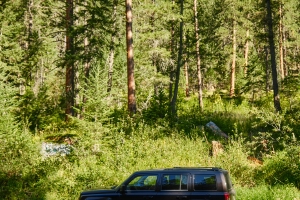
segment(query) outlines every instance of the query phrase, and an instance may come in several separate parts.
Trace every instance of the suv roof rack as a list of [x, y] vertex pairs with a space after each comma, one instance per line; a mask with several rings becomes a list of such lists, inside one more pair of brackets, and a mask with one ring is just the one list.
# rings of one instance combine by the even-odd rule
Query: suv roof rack
[[223, 169], [219, 167], [174, 167], [172, 168], [167, 168], [164, 170], [175, 170], [180, 169], [185, 170], [183, 169], [192, 170], [205, 170], [218, 171]]

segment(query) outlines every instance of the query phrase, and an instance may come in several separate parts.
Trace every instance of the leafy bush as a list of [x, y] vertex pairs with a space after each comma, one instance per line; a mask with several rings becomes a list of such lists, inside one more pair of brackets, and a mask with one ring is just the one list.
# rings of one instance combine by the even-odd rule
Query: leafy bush
[[262, 157], [267, 155], [271, 155], [277, 151], [283, 150], [284, 148], [288, 147], [294, 143], [297, 139], [296, 135], [292, 126], [290, 126], [289, 120], [291, 116], [284, 111], [280, 113], [272, 111], [265, 109], [256, 110], [252, 113], [255, 119], [252, 123], [251, 134], [250, 142], [249, 143], [252, 149], [255, 154], [260, 154]]
[[300, 192], [292, 185], [279, 185], [275, 186], [265, 185], [257, 185], [259, 186], [249, 188], [247, 187], [236, 187], [236, 190], [237, 196], [236, 200], [258, 200], [256, 199], [263, 200], [299, 200], [300, 198]]
[[0, 73], [0, 139], [1, 143], [0, 152], [0, 183], [1, 199], [28, 199], [28, 193], [34, 192], [27, 190], [32, 189], [28, 184], [34, 177], [28, 173], [27, 173], [31, 167], [37, 160], [37, 146], [31, 134], [25, 129], [27, 128], [21, 129], [22, 124], [16, 122], [13, 113], [16, 108], [17, 100], [13, 97], [17, 91], [6, 79], [4, 75]]
[[33, 132], [37, 130], [44, 130], [56, 128], [60, 127], [64, 122], [64, 114], [60, 104], [59, 100], [55, 100], [56, 98], [47, 94], [47, 88], [41, 87], [39, 93], [35, 95], [32, 90], [26, 90], [25, 94], [19, 97], [19, 102], [18, 108], [15, 113], [17, 119], [20, 123], [24, 123]]
[[159, 90], [157, 95], [152, 96], [149, 103], [149, 107], [146, 109], [142, 110], [143, 114], [143, 118], [144, 118], [146, 122], [150, 123], [155, 122], [160, 120], [158, 119], [166, 118], [168, 115], [168, 111], [169, 107], [168, 98], [164, 92], [165, 91]]
[[291, 184], [300, 189], [300, 151], [299, 146], [295, 145], [285, 149], [284, 151], [276, 152], [272, 157], [268, 158], [265, 159], [263, 168], [262, 169], [261, 173], [257, 175], [268, 184], [271, 185], [278, 185]]

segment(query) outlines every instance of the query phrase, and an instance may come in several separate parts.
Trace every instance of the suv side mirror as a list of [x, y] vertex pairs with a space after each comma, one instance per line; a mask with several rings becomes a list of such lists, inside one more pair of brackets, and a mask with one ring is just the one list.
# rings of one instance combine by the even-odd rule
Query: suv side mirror
[[126, 185], [121, 185], [120, 188], [120, 193], [125, 193], [126, 191]]

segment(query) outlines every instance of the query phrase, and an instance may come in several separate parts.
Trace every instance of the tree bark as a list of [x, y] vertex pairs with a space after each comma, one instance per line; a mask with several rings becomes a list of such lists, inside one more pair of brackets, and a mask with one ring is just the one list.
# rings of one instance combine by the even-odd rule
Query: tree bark
[[[188, 65], [189, 59], [189, 52], [187, 48], [186, 49], [186, 45], [184, 45], [185, 52], [184, 55], [185, 53], [184, 58], [184, 67], [185, 79], [186, 89], [185, 87], [186, 97], [188, 97], [190, 96], [189, 89], [189, 63]], [[187, 44], [189, 43], [188, 38], [187, 40], [185, 35], [184, 39], [185, 37], [185, 43]]]
[[[176, 112], [177, 112], [176, 106], [178, 91], [179, 83], [180, 73], [180, 69], [182, 64], [182, 60], [183, 44], [183, 19], [181, 19], [180, 24], [180, 35], [179, 48], [177, 64], [175, 81], [174, 92], [171, 104], [171, 112], [172, 118], [176, 116]], [[183, 0], [181, 0], [180, 3], [181, 4], [180, 9], [180, 15], [183, 16]]]
[[116, 27], [116, 23], [117, 5], [117, 0], [114, 0], [113, 3], [113, 27], [111, 39], [110, 48], [109, 62], [108, 77], [107, 92], [110, 92], [112, 88], [113, 69], [114, 59], [115, 49], [115, 45]]
[[73, 59], [69, 57], [72, 55], [74, 50], [73, 45], [74, 45], [73, 36], [71, 35], [71, 31], [73, 24], [73, 0], [66, 0], [66, 52], [67, 56], [66, 67], [66, 82], [65, 86], [66, 98], [66, 108], [65, 112], [66, 116], [66, 120], [67, 122], [69, 120], [69, 116], [74, 116], [74, 88], [74, 64]]
[[284, 61], [284, 55], [283, 34], [284, 34], [283, 31], [283, 23], [282, 8], [283, 6], [280, 2], [279, 11], [280, 18], [279, 25], [279, 46], [280, 54], [279, 52], [280, 58], [280, 69], [281, 79], [283, 80], [285, 78]]
[[270, 70], [269, 55], [269, 49], [266, 45], [264, 48], [265, 56], [265, 71], [266, 77], [265, 88], [267, 95], [269, 92], [271, 87], [270, 78], [270, 74], [271, 74]]
[[286, 35], [285, 28], [283, 25], [283, 65], [285, 77], [289, 76], [288, 75], [289, 69], [289, 65], [286, 64], [287, 50], [286, 39]]
[[276, 57], [275, 50], [274, 37], [273, 30], [273, 26], [272, 13], [271, 4], [270, 0], [266, 0], [267, 12], [267, 19], [268, 31], [269, 45], [271, 57], [272, 76], [273, 86], [273, 94], [274, 106], [277, 112], [281, 111], [280, 100], [279, 96], [279, 92], [277, 76]]
[[[83, 104], [81, 108], [81, 113], [80, 118], [84, 118], [85, 110], [85, 104], [87, 103], [88, 99], [86, 93], [88, 89], [88, 84], [90, 69], [90, 56], [88, 54], [89, 39], [87, 35], [87, 30], [85, 30], [84, 47], [84, 55], [85, 53], [84, 60], [84, 75], [85, 81], [84, 90], [83, 99], [82, 97]], [[87, 23], [87, 15], [85, 11], [84, 18], [84, 25], [88, 24]], [[87, 4], [86, 0], [84, 2], [84, 6], [88, 5]]]
[[[156, 73], [158, 74], [161, 70], [161, 66], [159, 65], [160, 57], [158, 52], [153, 52], [151, 56], [152, 65], [155, 69], [156, 67]], [[150, 19], [150, 26], [152, 27], [151, 31], [154, 35], [155, 31], [155, 18], [156, 10], [155, 10], [151, 12]], [[154, 95], [157, 96], [159, 95], [159, 93], [161, 90], [160, 85], [161, 87], [161, 83], [154, 83]], [[155, 49], [157, 48], [159, 44], [158, 43], [157, 41], [153, 41], [152, 48]], [[156, 4], [156, 0], [152, 0], [152, 4], [154, 5]]]
[[198, 100], [199, 106], [201, 111], [203, 111], [203, 102], [202, 85], [202, 80], [201, 67], [200, 50], [199, 37], [198, 30], [199, 32], [198, 25], [198, 19], [197, 4], [197, 0], [194, 0], [194, 27], [195, 31], [196, 47], [197, 66], [197, 68], [198, 86]]
[[[172, 112], [171, 110], [172, 108], [172, 103], [173, 91], [174, 73], [174, 68], [173, 61], [171, 65], [170, 63], [170, 67], [169, 84], [169, 93], [170, 111], [170, 116]], [[171, 56], [171, 60], [174, 61], [175, 59], [175, 34], [174, 21], [174, 17], [171, 21], [171, 31], [170, 29], [171, 35], [170, 48]], [[174, 10], [174, 6], [175, 2], [176, 1], [172, 0], [172, 10]]]
[[190, 96], [189, 89], [189, 75], [188, 71], [189, 67], [188, 64], [188, 60], [186, 57], [184, 61], [184, 66], [185, 80], [186, 86], [185, 91], [186, 97], [189, 97]]
[[[26, 56], [26, 61], [28, 64], [28, 71], [25, 76], [25, 89], [27, 84], [28, 85], [32, 80], [32, 67], [30, 63], [30, 51], [32, 51], [33, 29], [33, 14], [34, 4], [33, 0], [29, 0], [28, 3], [28, 8], [27, 12], [28, 22], [27, 34], [26, 49], [28, 54]], [[36, 91], [33, 89], [34, 94], [37, 95], [37, 91]], [[26, 88], [24, 91], [26, 92]], [[36, 73], [38, 73], [37, 71]]]
[[[74, 91], [73, 89], [74, 97], [74, 108], [77, 108], [75, 109], [74, 110], [74, 117], [75, 115], [78, 119], [80, 118], [80, 114], [79, 110], [80, 106], [80, 96], [79, 92], [80, 88], [79, 71], [79, 62], [78, 60], [74, 60], [73, 64], [74, 82]], [[77, 1], [74, 2], [76, 3], [72, 6], [75, 7], [75, 13], [78, 13], [79, 9], [79, 6], [76, 5]], [[78, 24], [80, 23], [78, 18], [77, 17], [74, 24], [72, 25], [76, 26], [80, 25]], [[73, 47], [73, 56], [75, 53], [75, 49], [77, 49]], [[75, 41], [73, 45], [77, 44], [76, 43]], [[74, 41], [74, 37], [72, 35], [73, 39]], [[73, 11], [74, 12], [74, 8]], [[74, 13], [72, 14], [74, 15]]]
[[248, 63], [249, 47], [249, 39], [250, 35], [249, 33], [249, 29], [247, 29], [246, 33], [246, 37], [245, 50], [244, 59], [245, 59], [244, 74], [246, 76], [248, 68]]
[[[25, 52], [24, 61], [26, 68], [17, 76], [21, 77], [19, 85], [20, 95], [24, 95], [26, 92], [26, 86], [31, 84], [32, 78], [32, 68], [30, 63], [31, 45], [33, 29], [33, 5], [33, 0], [29, 0], [26, 2], [27, 1], [23, 2], [26, 3], [26, 11], [24, 14], [24, 23], [26, 27], [26, 33], [25, 31], [26, 37], [26, 39], [24, 41], [24, 46]], [[34, 94], [36, 94], [34, 89], [33, 88]]]
[[136, 108], [135, 89], [134, 70], [133, 48], [133, 41], [132, 22], [132, 0], [127, 0], [125, 1], [126, 5], [126, 34], [127, 54], [127, 68], [128, 88], [128, 109], [131, 116], [136, 113]]
[[236, 42], [236, 22], [234, 18], [233, 20], [233, 44], [232, 42], [233, 48], [232, 63], [230, 75], [231, 75], [230, 84], [230, 97], [233, 97], [235, 94], [235, 78], [236, 62], [236, 45], [237, 47]]

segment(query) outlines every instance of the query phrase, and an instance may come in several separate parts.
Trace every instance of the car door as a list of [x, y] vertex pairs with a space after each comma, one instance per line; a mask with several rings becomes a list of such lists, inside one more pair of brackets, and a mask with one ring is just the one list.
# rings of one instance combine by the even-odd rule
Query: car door
[[152, 199], [156, 199], [156, 185], [158, 177], [158, 175], [156, 174], [137, 174], [129, 180], [123, 187], [120, 198], [122, 200], [139, 200], [144, 199], [142, 200]]
[[189, 181], [189, 174], [183, 173], [166, 173], [162, 175], [160, 179], [159, 190], [157, 193], [157, 199], [160, 200], [189, 200], [189, 195], [190, 193], [188, 189]]

